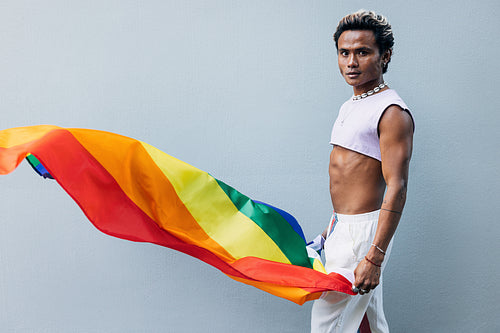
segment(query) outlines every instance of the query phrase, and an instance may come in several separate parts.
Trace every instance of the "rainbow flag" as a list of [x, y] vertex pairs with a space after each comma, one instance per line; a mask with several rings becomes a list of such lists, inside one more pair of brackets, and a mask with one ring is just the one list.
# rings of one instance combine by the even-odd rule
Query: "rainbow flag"
[[10, 173], [26, 158], [40, 175], [55, 179], [74, 200], [97, 229], [112, 236], [132, 241], [149, 242], [177, 250], [197, 258], [215, 267], [231, 278], [300, 304], [317, 298], [326, 290], [352, 295], [350, 280], [340, 273], [327, 274], [316, 253], [308, 248], [300, 226], [290, 214], [264, 203], [252, 200], [209, 174], [164, 153], [149, 144], [130, 138], [112, 133], [87, 129], [73, 129], [47, 125], [7, 129], [0, 132], [0, 174]]

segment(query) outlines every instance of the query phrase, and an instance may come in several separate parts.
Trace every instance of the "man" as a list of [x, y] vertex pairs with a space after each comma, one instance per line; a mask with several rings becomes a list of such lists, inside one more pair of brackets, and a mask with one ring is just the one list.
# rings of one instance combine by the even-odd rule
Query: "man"
[[334, 213], [332, 220], [324, 233], [325, 265], [328, 272], [345, 269], [354, 271], [353, 291], [359, 295], [340, 297], [334, 293], [326, 293], [313, 304], [311, 325], [313, 333], [326, 332], [357, 332], [366, 313], [371, 332], [389, 332], [382, 305], [382, 271], [390, 254], [392, 239], [405, 205], [409, 164], [411, 156], [414, 125], [413, 119], [406, 105], [394, 90], [390, 89], [383, 78], [391, 58], [394, 41], [391, 26], [383, 16], [368, 11], [360, 11], [342, 18], [334, 35], [338, 56], [339, 69], [347, 84], [353, 87], [354, 96], [343, 104], [332, 130], [331, 143], [333, 147], [330, 157], [329, 173], [330, 177], [330, 190]]

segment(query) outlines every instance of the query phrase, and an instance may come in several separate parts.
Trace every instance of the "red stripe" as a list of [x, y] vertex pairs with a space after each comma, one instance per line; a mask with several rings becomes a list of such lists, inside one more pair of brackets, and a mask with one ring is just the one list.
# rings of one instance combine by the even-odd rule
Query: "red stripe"
[[308, 268], [282, 263], [275, 262], [255, 257], [246, 257], [236, 261], [233, 265], [237, 270], [243, 271], [249, 276], [256, 280], [261, 281], [271, 282], [278, 285], [299, 287], [312, 292], [331, 290], [339, 291], [348, 294], [355, 295], [351, 289], [352, 283], [342, 275], [335, 273], [326, 274]]
[[217, 268], [227, 274], [248, 279], [248, 277], [237, 270], [206, 249], [191, 244], [187, 244], [160, 227], [132, 201], [121, 189], [114, 179], [73, 136], [68, 130], [53, 130], [40, 142], [35, 143], [29, 151], [36, 156], [64, 189], [80, 207], [84, 213], [97, 229], [109, 235], [131, 241], [148, 242], [174, 249], [197, 258]]

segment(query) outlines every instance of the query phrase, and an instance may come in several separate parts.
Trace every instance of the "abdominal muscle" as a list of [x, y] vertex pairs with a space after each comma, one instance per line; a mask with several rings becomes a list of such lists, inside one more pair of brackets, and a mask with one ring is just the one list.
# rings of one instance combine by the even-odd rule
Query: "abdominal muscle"
[[382, 202], [386, 185], [382, 173], [381, 162], [375, 159], [339, 146], [334, 146], [330, 156], [329, 174], [330, 176], [330, 190], [332, 202], [335, 212], [349, 215], [366, 213], [380, 209]]

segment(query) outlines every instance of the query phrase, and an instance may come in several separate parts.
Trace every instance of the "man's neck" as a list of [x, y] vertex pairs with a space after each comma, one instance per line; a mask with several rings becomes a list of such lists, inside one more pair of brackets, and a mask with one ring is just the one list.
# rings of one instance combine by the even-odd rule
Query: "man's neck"
[[383, 83], [384, 83], [384, 81], [383, 77], [379, 77], [381, 78], [371, 81], [370, 81], [358, 86], [353, 86], [353, 89], [354, 95], [360, 95], [374, 89], [376, 87]]
[[383, 91], [389, 89], [389, 88], [386, 83], [382, 81], [382, 82], [377, 84], [373, 86], [374, 85], [366, 86], [371, 88], [357, 89], [359, 87], [353, 87], [354, 95], [353, 100], [357, 100], [365, 98], [373, 95]]

